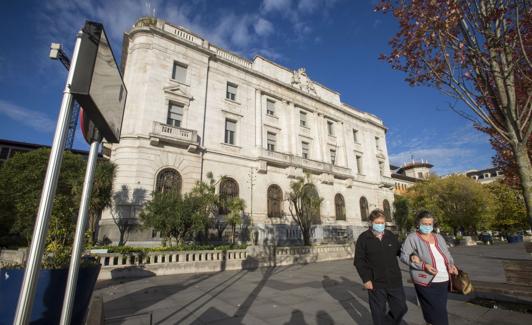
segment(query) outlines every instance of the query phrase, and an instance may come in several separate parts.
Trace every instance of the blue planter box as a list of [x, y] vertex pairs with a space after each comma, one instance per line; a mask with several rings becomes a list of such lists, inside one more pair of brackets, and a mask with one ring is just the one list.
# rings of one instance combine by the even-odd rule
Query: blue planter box
[[[41, 270], [39, 276], [34, 303], [30, 320], [30, 324], [59, 324], [68, 274], [68, 269], [59, 269], [57, 270]], [[0, 269], [0, 324], [12, 324], [14, 319], [17, 304], [24, 274], [25, 269]], [[85, 317], [90, 300], [100, 269], [100, 265], [80, 268], [79, 273], [71, 324], [82, 324]]]

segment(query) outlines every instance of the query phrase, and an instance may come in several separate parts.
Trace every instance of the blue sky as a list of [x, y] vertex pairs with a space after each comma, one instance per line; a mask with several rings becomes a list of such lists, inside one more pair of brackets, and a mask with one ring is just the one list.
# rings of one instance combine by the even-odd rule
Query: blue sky
[[[381, 118], [388, 128], [387, 141], [391, 163], [399, 164], [411, 158], [429, 160], [438, 174], [489, 167], [494, 154], [485, 135], [473, 129], [470, 123], [450, 110], [449, 104], [460, 104], [431, 88], [407, 86], [402, 73], [392, 70], [385, 62], [378, 60], [379, 54], [388, 51], [388, 40], [398, 28], [392, 18], [373, 11], [374, 0], [218, 0], [190, 0], [186, 1], [136, 0], [91, 1], [87, 0], [41, 1], [4, 1], [0, 15], [0, 31], [3, 43], [0, 49], [0, 138], [47, 144], [51, 143], [67, 71], [59, 63], [48, 58], [49, 45], [52, 41], [62, 43], [70, 55], [77, 30], [89, 19], [102, 22], [111, 40], [115, 54], [119, 58], [123, 32], [129, 29], [138, 17], [153, 14], [177, 25], [181, 25], [203, 36], [212, 42], [249, 58], [259, 54], [292, 69], [304, 67], [310, 78], [341, 93], [342, 101]], [[74, 147], [81, 149], [88, 149], [78, 131]]]

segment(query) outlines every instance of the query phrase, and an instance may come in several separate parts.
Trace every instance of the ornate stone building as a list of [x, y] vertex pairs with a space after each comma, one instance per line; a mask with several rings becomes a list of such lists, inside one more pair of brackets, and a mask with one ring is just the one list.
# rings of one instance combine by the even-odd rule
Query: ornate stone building
[[417, 162], [413, 160], [410, 162], [405, 163], [401, 166], [390, 165], [391, 174], [394, 184], [394, 192], [397, 194], [401, 194], [405, 192], [408, 188], [412, 186], [417, 182], [422, 181], [429, 178], [433, 165], [423, 160]]
[[[162, 20], [150, 17], [140, 19], [124, 37], [122, 60], [125, 81], [129, 95], [126, 106], [120, 143], [107, 147], [111, 160], [118, 165], [114, 190], [126, 189], [131, 195], [124, 200], [136, 206], [149, 199], [152, 192], [170, 187], [186, 194], [198, 180], [206, 180], [207, 173], [212, 172], [215, 178], [228, 177], [216, 189], [226, 196], [238, 196], [246, 201], [246, 212], [257, 229], [274, 229], [275, 236], [284, 240], [299, 236], [291, 225], [286, 197], [291, 182], [297, 177], [309, 174], [323, 203], [321, 210], [321, 225], [314, 235], [323, 238], [332, 233], [348, 237], [365, 226], [369, 210], [383, 207], [391, 217], [394, 184], [390, 176], [386, 142], [386, 129], [379, 118], [341, 102], [339, 93], [310, 80], [304, 69], [291, 70], [258, 56], [251, 61], [221, 48], [182, 27], [176, 27]], [[100, 224], [100, 237], [117, 238], [116, 228], [110, 212], [106, 210]], [[129, 240], [137, 242], [159, 240], [156, 233], [141, 231], [130, 235]], [[137, 214], [139, 209], [134, 208], [132, 214]]]

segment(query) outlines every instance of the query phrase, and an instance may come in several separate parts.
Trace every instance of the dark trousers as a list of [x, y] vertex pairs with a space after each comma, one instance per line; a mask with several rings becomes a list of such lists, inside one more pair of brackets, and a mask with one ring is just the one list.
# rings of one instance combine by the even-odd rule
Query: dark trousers
[[448, 295], [448, 281], [444, 282], [432, 283], [428, 286], [421, 286], [416, 284], [415, 288], [422, 310], [425, 321], [433, 325], [448, 325], [447, 301]]
[[[399, 288], [376, 289], [368, 290], [369, 303], [374, 325], [388, 324], [399, 324], [407, 311], [406, 299], [403, 287], [397, 287]], [[389, 311], [387, 314], [387, 303], [389, 307]]]

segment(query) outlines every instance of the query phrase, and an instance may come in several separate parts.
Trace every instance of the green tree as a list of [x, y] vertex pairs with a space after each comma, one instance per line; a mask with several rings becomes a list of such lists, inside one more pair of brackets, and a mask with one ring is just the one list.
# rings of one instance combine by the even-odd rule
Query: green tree
[[244, 200], [240, 198], [232, 198], [227, 202], [227, 206], [228, 212], [225, 217], [225, 222], [231, 227], [232, 233], [232, 243], [235, 244], [236, 231], [236, 227], [242, 223], [242, 214], [246, 206]]
[[413, 227], [414, 223], [412, 215], [409, 212], [409, 202], [407, 198], [403, 196], [399, 195], [395, 195], [394, 202], [394, 218], [399, 230], [402, 235], [404, 235]]
[[[0, 170], [0, 246], [26, 246], [30, 243], [48, 161], [50, 149], [39, 149], [33, 151], [17, 154], [6, 162]], [[68, 259], [78, 213], [82, 186], [86, 167], [86, 160], [83, 156], [66, 151], [64, 155], [54, 200], [46, 247], [48, 253], [52, 253], [56, 256], [63, 255]], [[100, 206], [94, 201], [105, 201], [109, 199], [111, 193], [110, 188], [100, 184], [112, 181], [113, 176], [106, 173], [96, 173], [91, 200], [91, 206]], [[97, 170], [109, 168], [110, 162], [100, 160], [97, 165]], [[109, 178], [102, 182], [101, 177]]]
[[291, 191], [288, 193], [289, 209], [292, 219], [299, 227], [302, 233], [304, 245], [309, 246], [311, 245], [311, 225], [320, 223], [320, 210], [323, 199], [317, 193], [314, 185], [307, 174], [306, 178], [298, 177], [296, 181], [291, 182], [290, 187]]
[[208, 224], [208, 220], [214, 209], [216, 198], [212, 190], [208, 184], [198, 182], [191, 192], [182, 196], [175, 192], [154, 192], [152, 196], [152, 200], [146, 204], [140, 214], [140, 217], [145, 227], [150, 227], [157, 231], [160, 231], [162, 236], [171, 244], [171, 238], [175, 239], [177, 244], [181, 244], [186, 238], [193, 237], [194, 234], [204, 229], [206, 224]]
[[406, 192], [405, 196], [409, 201], [414, 215], [418, 210], [426, 209], [432, 212], [437, 218], [440, 226], [443, 230], [456, 232], [463, 227], [466, 231], [473, 232], [481, 225], [490, 223], [493, 215], [493, 196], [484, 186], [465, 176], [458, 175], [454, 175], [443, 178], [431, 178], [426, 181], [417, 183]]
[[95, 172], [93, 187], [89, 209], [88, 236], [91, 244], [94, 245], [97, 240], [97, 229], [103, 210], [110, 207], [112, 202], [112, 187], [116, 171], [116, 165], [108, 160], [100, 159], [97, 164]]
[[492, 225], [495, 229], [510, 231], [524, 228], [528, 226], [526, 209], [523, 197], [520, 192], [514, 189], [502, 182], [494, 182], [484, 186], [491, 192], [494, 198], [494, 219]]
[[208, 240], [209, 228], [215, 225], [215, 216], [219, 206], [219, 197], [216, 193], [216, 183], [211, 172], [210, 171], [207, 175], [208, 182], [202, 182], [198, 181], [190, 193], [191, 198], [193, 198], [198, 207], [195, 209], [196, 217], [203, 225], [204, 240]]
[[165, 243], [169, 241], [171, 246], [171, 237], [173, 237], [172, 229], [176, 211], [182, 205], [180, 196], [173, 192], [154, 192], [152, 195], [152, 201], [147, 202], [140, 214], [140, 218], [144, 227], [150, 227], [161, 233], [161, 237], [165, 238]]

